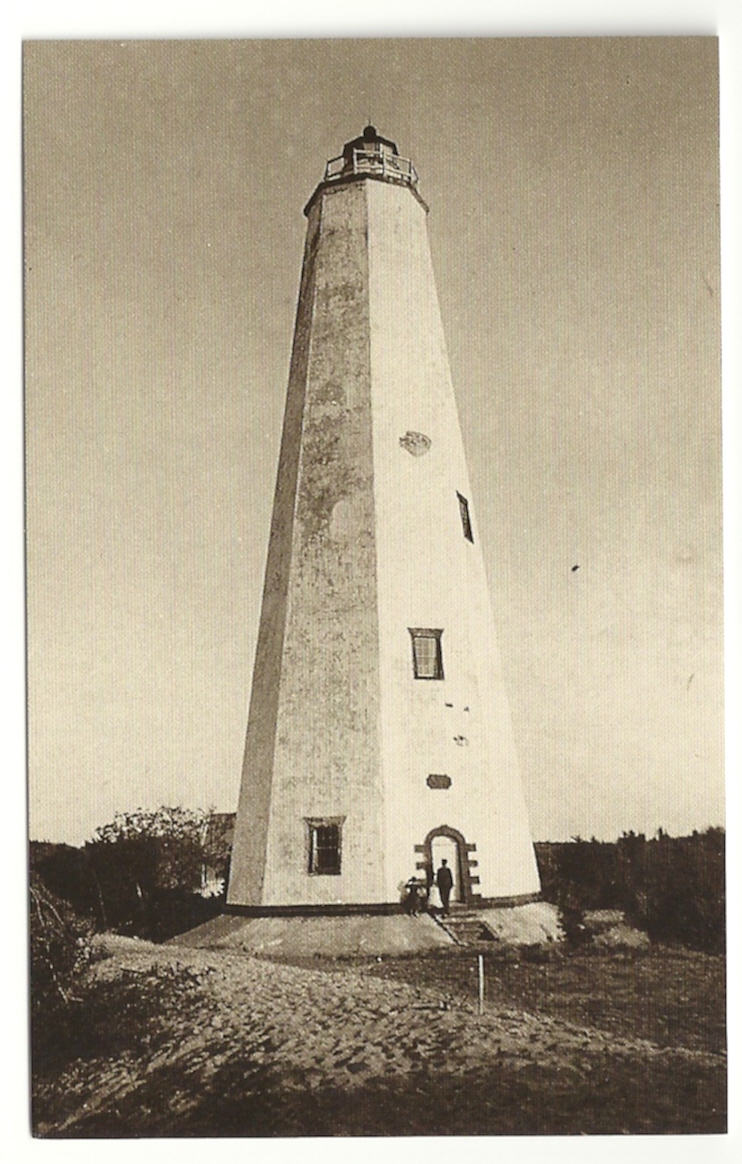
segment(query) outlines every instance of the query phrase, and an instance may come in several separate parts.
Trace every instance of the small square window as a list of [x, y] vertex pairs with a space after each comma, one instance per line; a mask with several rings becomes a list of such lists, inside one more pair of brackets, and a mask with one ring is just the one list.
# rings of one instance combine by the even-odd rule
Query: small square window
[[308, 872], [313, 875], [339, 875], [341, 871], [341, 821], [335, 820], [307, 820], [308, 832]]
[[440, 680], [444, 678], [441, 643], [442, 630], [418, 628], [408, 628], [412, 641], [414, 675], [416, 679], [427, 679]]
[[466, 539], [473, 543], [474, 540], [468, 501], [464, 496], [457, 492], [457, 495], [463, 532]]

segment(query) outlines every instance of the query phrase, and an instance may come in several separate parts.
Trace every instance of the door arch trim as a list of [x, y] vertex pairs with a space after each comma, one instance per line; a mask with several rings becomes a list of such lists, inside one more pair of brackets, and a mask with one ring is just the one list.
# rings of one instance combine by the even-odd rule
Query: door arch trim
[[477, 861], [470, 856], [476, 851], [476, 845], [468, 842], [460, 831], [444, 823], [431, 830], [427, 835], [423, 843], [415, 846], [415, 852], [423, 858], [417, 862], [417, 869], [424, 871], [429, 888], [434, 880], [432, 845], [434, 838], [444, 836], [454, 841], [457, 849], [459, 879], [462, 903], [467, 906], [472, 906], [481, 896], [474, 891], [474, 886], [479, 884], [479, 878], [471, 872], [477, 865]]

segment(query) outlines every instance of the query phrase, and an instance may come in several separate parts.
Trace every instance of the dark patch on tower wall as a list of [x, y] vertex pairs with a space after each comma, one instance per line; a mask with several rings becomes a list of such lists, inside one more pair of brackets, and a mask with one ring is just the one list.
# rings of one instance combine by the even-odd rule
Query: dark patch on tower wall
[[426, 780], [427, 786], [432, 789], [447, 789], [451, 787], [452, 783], [450, 776], [446, 774], [429, 774]]
[[404, 435], [399, 438], [399, 445], [412, 455], [417, 457], [423, 455], [429, 451], [432, 443], [430, 438], [425, 434], [418, 432], [408, 430]]

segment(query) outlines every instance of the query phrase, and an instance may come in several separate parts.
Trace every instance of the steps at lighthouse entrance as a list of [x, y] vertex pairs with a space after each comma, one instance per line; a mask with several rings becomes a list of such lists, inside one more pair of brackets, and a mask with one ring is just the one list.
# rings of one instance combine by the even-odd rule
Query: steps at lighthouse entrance
[[491, 931], [478, 915], [476, 911], [454, 906], [446, 917], [439, 914], [435, 914], [435, 920], [453, 939], [458, 945], [467, 946], [476, 946], [482, 943], [490, 943], [495, 941], [495, 937]]

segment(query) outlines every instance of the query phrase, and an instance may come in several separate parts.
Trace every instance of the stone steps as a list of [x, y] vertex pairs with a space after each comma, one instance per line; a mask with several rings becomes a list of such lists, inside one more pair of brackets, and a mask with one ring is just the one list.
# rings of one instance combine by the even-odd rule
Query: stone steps
[[435, 920], [459, 946], [474, 946], [494, 941], [494, 935], [477, 915], [475, 911], [460, 909], [452, 909], [450, 914], [444, 917], [439, 914], [435, 914]]

